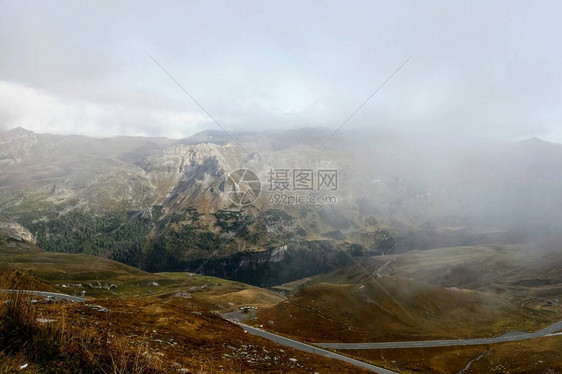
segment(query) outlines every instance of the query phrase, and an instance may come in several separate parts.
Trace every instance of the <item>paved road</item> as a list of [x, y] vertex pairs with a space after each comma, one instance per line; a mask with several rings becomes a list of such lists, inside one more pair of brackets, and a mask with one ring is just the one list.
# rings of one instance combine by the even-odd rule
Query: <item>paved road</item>
[[255, 328], [233, 320], [230, 321], [239, 325], [246, 331], [251, 334], [266, 338], [267, 339], [282, 345], [303, 351], [331, 358], [346, 362], [380, 374], [396, 374], [395, 372], [348, 357], [313, 346], [265, 331], [261, 329]]
[[314, 343], [316, 346], [324, 348], [346, 350], [373, 349], [414, 348], [429, 347], [462, 346], [475, 345], [492, 344], [496, 343], [517, 341], [537, 338], [552, 335], [562, 330], [562, 320], [546, 328], [533, 333], [519, 332], [514, 332], [491, 338], [465, 339], [442, 340], [420, 341], [387, 342], [367, 343]]
[[[394, 372], [372, 365], [335, 353], [310, 345], [293, 340], [274, 334], [231, 320], [233, 322], [241, 326], [249, 333], [263, 337], [278, 343], [282, 345], [287, 346], [304, 351], [336, 359], [382, 374], [397, 374]], [[46, 297], [59, 300], [66, 300], [74, 302], [81, 302], [86, 300], [85, 298], [63, 294], [50, 292], [23, 290], [0, 290], [0, 292], [6, 292], [11, 293], [20, 292], [25, 294]]]
[[[413, 348], [428, 347], [462, 346], [490, 344], [525, 340], [538, 338], [548, 336], [561, 335], [562, 327], [562, 321], [556, 323], [541, 330], [532, 333], [520, 332], [512, 332], [497, 337], [489, 338], [416, 341], [388, 342], [366, 343], [314, 343], [314, 345], [310, 345], [259, 329], [242, 323], [235, 320], [229, 319], [232, 322], [237, 324], [249, 333], [266, 338], [279, 344], [297, 349], [303, 351], [339, 360], [382, 374], [396, 374], [395, 372], [326, 350], [321, 348], [348, 350], [373, 349]], [[46, 297], [58, 300], [66, 300], [74, 302], [79, 302], [86, 301], [86, 298], [57, 293], [40, 291], [20, 290], [0, 290], [0, 292], [19, 292], [31, 295]]]
[[20, 293], [54, 299], [57, 300], [66, 300], [74, 302], [79, 302], [86, 301], [86, 299], [81, 297], [73, 296], [64, 294], [49, 292], [40, 291], [22, 290], [0, 290], [0, 292], [15, 293]]

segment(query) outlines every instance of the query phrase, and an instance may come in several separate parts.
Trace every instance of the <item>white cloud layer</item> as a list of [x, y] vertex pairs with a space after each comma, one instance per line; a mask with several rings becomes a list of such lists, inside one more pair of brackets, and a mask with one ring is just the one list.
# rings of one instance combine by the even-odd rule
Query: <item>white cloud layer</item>
[[43, 133], [70, 134], [79, 134], [96, 137], [121, 135], [144, 136], [158, 135], [172, 137], [181, 137], [195, 132], [207, 127], [209, 120], [206, 115], [167, 111], [148, 108], [129, 107], [117, 104], [92, 102], [86, 100], [58, 97], [39, 90], [12, 83], [0, 81], [0, 119], [6, 128], [11, 128], [20, 126], [33, 131]]
[[445, 132], [506, 139], [536, 136], [562, 142], [562, 69], [562, 49], [562, 28], [557, 15], [562, 14], [561, 2], [487, 1], [325, 2], [299, 1], [278, 3], [253, 1], [183, 2], [122, 1], [56, 2], [0, 0], [0, 130], [20, 126], [39, 132], [84, 134], [92, 136], [135, 135], [186, 137], [204, 128], [219, 128], [145, 53], [146, 47], [187, 90], [228, 130], [274, 129], [321, 126], [335, 129], [408, 56], [416, 51], [414, 59], [346, 126], [357, 129], [380, 126], [419, 132]]

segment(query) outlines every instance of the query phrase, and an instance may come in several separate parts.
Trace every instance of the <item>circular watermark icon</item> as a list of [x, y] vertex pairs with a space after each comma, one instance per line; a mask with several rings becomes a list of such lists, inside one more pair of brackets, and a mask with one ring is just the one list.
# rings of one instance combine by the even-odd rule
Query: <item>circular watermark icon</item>
[[257, 174], [253, 171], [249, 169], [237, 169], [228, 175], [225, 184], [224, 190], [229, 200], [235, 204], [243, 206], [251, 204], [259, 197], [261, 190], [261, 183]]

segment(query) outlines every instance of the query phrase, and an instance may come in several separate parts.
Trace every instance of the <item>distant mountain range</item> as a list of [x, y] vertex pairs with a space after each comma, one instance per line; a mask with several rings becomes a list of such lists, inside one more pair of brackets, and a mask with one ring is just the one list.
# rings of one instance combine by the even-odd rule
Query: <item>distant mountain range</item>
[[[150, 270], [202, 270], [217, 275], [246, 280], [252, 271], [252, 283], [269, 284], [281, 279], [287, 281], [349, 263], [350, 257], [337, 255], [342, 251], [356, 255], [447, 245], [475, 244], [479, 242], [520, 240], [517, 235], [557, 230], [562, 219], [562, 146], [535, 138], [516, 143], [439, 136], [378, 132], [337, 135], [320, 150], [315, 149], [329, 136], [329, 131], [309, 129], [261, 133], [233, 133], [235, 141], [223, 132], [205, 131], [185, 139], [118, 137], [103, 139], [33, 133], [20, 127], [0, 134], [0, 213], [28, 228], [41, 246], [47, 250], [96, 254]], [[270, 191], [273, 170], [293, 172], [307, 170], [337, 170], [337, 188], [333, 190]], [[259, 198], [246, 207], [230, 200], [227, 179], [230, 173], [242, 167], [255, 171], [262, 183]], [[280, 192], [303, 196], [329, 195], [337, 199], [336, 204], [272, 204], [271, 195]], [[279, 269], [290, 263], [296, 273], [292, 275]], [[279, 279], [268, 279], [267, 273], [276, 275]]]

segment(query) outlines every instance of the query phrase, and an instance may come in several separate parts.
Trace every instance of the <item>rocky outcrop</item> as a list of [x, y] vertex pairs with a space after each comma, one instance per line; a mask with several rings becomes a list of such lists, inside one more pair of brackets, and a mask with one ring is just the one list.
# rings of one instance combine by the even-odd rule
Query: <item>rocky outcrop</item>
[[0, 232], [5, 232], [9, 236], [20, 241], [26, 241], [30, 242], [34, 244], [36, 243], [35, 239], [32, 233], [23, 226], [17, 223], [10, 220], [6, 217], [0, 214]]
[[2, 133], [0, 133], [0, 165], [10, 165], [22, 161], [29, 153], [30, 148], [37, 142], [37, 135], [32, 132], [19, 127]]

